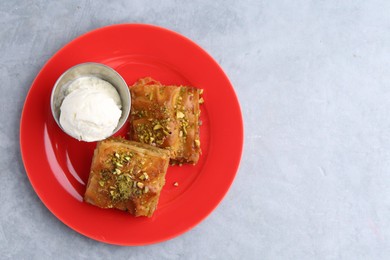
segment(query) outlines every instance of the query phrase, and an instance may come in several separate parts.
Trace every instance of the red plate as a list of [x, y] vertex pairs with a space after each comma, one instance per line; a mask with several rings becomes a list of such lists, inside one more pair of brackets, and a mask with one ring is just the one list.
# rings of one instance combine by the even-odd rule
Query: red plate
[[[236, 174], [242, 152], [243, 136], [242, 118], [239, 105], [233, 88], [225, 74], [215, 61], [203, 50], [190, 40], [174, 32], [154, 26], [137, 24], [124, 24], [106, 27], [88, 33], [72, 41], [54, 55], [41, 70], [29, 91], [22, 114], [20, 139], [22, 156], [29, 179], [37, 194], [49, 210], [65, 224], [84, 235], [103, 242], [121, 245], [141, 245], [154, 243], [170, 239], [192, 228], [212, 212], [227, 192]], [[191, 85], [205, 90], [203, 95], [205, 102], [202, 106], [201, 147], [203, 152], [198, 165], [175, 166], [168, 169], [166, 184], [162, 191], [158, 207], [152, 218], [141, 217], [137, 218], [119, 210], [98, 208], [82, 202], [92, 156], [96, 143], [79, 142], [65, 135], [56, 124], [50, 112], [50, 96], [52, 87], [59, 76], [70, 67], [83, 62], [98, 62], [110, 66], [119, 72], [130, 86], [140, 77], [150, 76], [166, 84], [176, 84]], [[128, 129], [123, 128], [120, 134], [124, 135]], [[173, 182], [178, 182], [180, 186], [174, 187]]]

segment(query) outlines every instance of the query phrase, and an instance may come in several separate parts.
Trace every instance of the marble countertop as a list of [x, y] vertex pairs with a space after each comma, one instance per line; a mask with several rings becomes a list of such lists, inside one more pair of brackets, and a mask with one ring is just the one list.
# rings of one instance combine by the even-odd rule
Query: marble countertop
[[[261, 1], [255, 0], [233, 1], [125, 1], [51, 1], [9, 1], [0, 1], [0, 149], [0, 259], [259, 259], [390, 259], [390, 253], [390, 170], [390, 1]], [[163, 243], [140, 247], [120, 247], [94, 241], [70, 229], [49, 212], [36, 195], [27, 177], [20, 154], [19, 139], [19, 124], [24, 101], [34, 78], [51, 56], [65, 44], [80, 35], [94, 29], [117, 23], [148, 23], [171, 29], [195, 41], [217, 60], [230, 79], [241, 103], [245, 132], [243, 156], [236, 179], [224, 200], [208, 218], [187, 233]]]

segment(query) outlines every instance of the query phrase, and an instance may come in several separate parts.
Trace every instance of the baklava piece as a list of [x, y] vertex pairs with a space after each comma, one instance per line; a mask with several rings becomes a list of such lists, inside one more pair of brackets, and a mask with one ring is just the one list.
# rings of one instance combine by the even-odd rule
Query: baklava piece
[[149, 77], [140, 80], [130, 87], [132, 101], [132, 105], [130, 119], [130, 139], [158, 147], [167, 149], [170, 153], [171, 163], [191, 163], [196, 164], [199, 158], [201, 150], [200, 148], [199, 129], [200, 122], [199, 120], [200, 110], [199, 106], [204, 100], [201, 98], [202, 90], [197, 88], [182, 86], [165, 86]]
[[89, 203], [102, 208], [114, 208], [127, 211], [136, 216], [146, 216], [151, 217], [157, 206], [161, 190], [165, 183], [165, 178], [166, 172], [169, 162], [169, 154], [166, 150], [140, 143], [126, 140], [121, 138], [110, 138], [98, 143], [93, 156], [90, 174], [85, 195], [84, 200]]

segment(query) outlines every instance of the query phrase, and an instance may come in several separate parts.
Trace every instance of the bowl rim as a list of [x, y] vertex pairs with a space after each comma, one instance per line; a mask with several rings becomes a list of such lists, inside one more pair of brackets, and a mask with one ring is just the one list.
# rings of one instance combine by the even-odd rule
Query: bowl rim
[[[128, 86], [121, 74], [111, 67], [102, 63], [94, 62], [83, 62], [70, 67], [61, 74], [56, 81], [53, 86], [51, 91], [50, 100], [51, 113], [54, 120], [61, 130], [69, 136], [82, 142], [91, 142], [100, 141], [110, 137], [114, 135], [124, 126], [127, 121], [130, 114], [131, 106], [131, 94]], [[97, 66], [110, 71], [117, 76], [119, 81], [121, 81], [126, 88], [126, 97], [122, 97], [122, 96], [117, 89], [111, 82], [107, 82], [114, 86], [118, 93], [121, 99], [122, 106], [121, 111], [122, 113], [120, 118], [116, 127], [113, 131], [110, 136], [100, 139], [91, 141], [87, 141], [79, 139], [67, 132], [61, 125], [59, 121], [59, 115], [57, 118], [55, 108], [56, 110], [55, 101], [55, 93], [58, 86], [61, 81], [67, 74], [76, 69], [83, 66], [87, 66], [88, 65]], [[128, 98], [129, 102], [128, 103], [128, 109], [124, 109], [123, 98]], [[69, 84], [70, 82], [82, 77], [89, 76], [87, 75], [78, 76], [62, 85], [63, 86]], [[88, 75], [91, 77], [95, 77], [99, 78], [99, 77], [92, 75]], [[107, 81], [107, 80], [100, 78], [100, 79]]]

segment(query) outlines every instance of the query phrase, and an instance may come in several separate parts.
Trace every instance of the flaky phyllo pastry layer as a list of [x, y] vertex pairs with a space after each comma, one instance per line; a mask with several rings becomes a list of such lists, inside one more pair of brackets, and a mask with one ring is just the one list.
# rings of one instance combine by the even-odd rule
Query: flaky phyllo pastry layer
[[136, 216], [152, 216], [157, 206], [161, 190], [165, 183], [165, 176], [169, 161], [169, 151], [141, 143], [126, 140], [121, 138], [111, 138], [98, 143], [94, 153], [88, 184], [84, 199], [87, 202], [102, 208], [115, 208], [127, 211]]
[[201, 97], [202, 90], [196, 88], [183, 86], [166, 86], [148, 77], [139, 80], [130, 88], [132, 99], [132, 105], [130, 119], [130, 131], [129, 135], [131, 140], [137, 141], [169, 150], [171, 163], [197, 163], [201, 151], [200, 147], [199, 130], [200, 120], [199, 122], [200, 110], [199, 106], [203, 101]]

